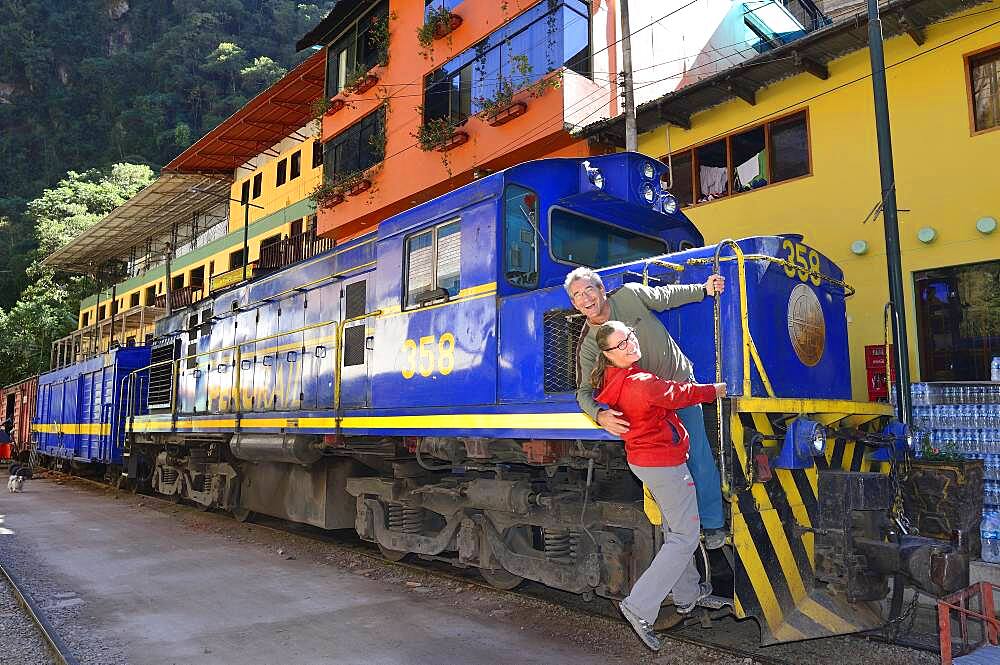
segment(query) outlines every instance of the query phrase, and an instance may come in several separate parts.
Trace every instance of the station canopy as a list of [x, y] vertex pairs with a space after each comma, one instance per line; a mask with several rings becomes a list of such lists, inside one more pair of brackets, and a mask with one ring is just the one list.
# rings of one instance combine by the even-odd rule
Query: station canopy
[[193, 216], [229, 198], [231, 185], [236, 169], [261, 154], [269, 154], [275, 145], [307, 125], [313, 117], [312, 103], [324, 93], [325, 53], [318, 50], [163, 167], [160, 177], [68, 244], [44, 259], [43, 265], [64, 271], [91, 274], [109, 261], [127, 259], [132, 248], [168, 234], [174, 226], [189, 223]]
[[127, 258], [130, 249], [166, 232], [176, 223], [188, 221], [196, 213], [219, 203], [221, 198], [229, 198], [231, 178], [208, 174], [165, 173], [156, 180], [67, 244], [44, 259], [42, 264], [51, 268], [82, 274], [94, 274], [99, 267], [112, 260]]

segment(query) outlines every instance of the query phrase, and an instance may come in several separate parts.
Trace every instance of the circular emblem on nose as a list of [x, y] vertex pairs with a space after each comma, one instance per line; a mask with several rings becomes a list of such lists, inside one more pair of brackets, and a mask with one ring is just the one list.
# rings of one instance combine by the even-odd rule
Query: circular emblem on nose
[[815, 366], [823, 356], [825, 345], [825, 321], [821, 305], [812, 288], [805, 284], [798, 284], [792, 291], [789, 297], [787, 313], [787, 324], [790, 340], [798, 358], [806, 366]]

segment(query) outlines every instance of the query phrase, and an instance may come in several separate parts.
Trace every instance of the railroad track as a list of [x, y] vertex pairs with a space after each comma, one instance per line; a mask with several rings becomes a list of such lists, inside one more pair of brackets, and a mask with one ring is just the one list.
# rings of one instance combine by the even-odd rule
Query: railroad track
[[26, 590], [18, 576], [0, 562], [0, 573], [8, 582], [18, 602], [24, 609], [41, 634], [44, 641], [59, 665], [78, 665], [78, 661], [64, 643]]
[[[380, 566], [391, 566], [408, 571], [474, 587], [492, 594], [518, 599], [528, 598], [587, 617], [609, 620], [624, 624], [615, 604], [604, 598], [585, 600], [580, 596], [527, 581], [514, 590], [503, 590], [490, 585], [470, 569], [455, 568], [445, 557], [410, 555], [407, 560], [393, 561], [383, 556], [376, 546], [360, 539], [352, 532], [333, 532], [268, 516], [255, 516], [253, 526], [277, 533], [297, 536], [349, 551]], [[770, 648], [755, 646], [759, 639], [759, 630], [750, 622], [738, 622], [720, 610], [688, 619], [684, 622], [661, 633], [665, 649], [669, 649], [669, 642], [695, 646], [722, 654], [748, 659], [756, 665], [801, 665], [801, 657], [778, 655]], [[108, 483], [51, 470], [44, 470], [50, 477], [81, 482], [103, 490], [118, 489]], [[165, 505], [176, 506], [176, 502], [154, 494], [141, 493], [143, 499], [152, 499]], [[699, 635], [705, 627], [715, 625], [709, 635]], [[181, 504], [195, 511], [197, 507]]]

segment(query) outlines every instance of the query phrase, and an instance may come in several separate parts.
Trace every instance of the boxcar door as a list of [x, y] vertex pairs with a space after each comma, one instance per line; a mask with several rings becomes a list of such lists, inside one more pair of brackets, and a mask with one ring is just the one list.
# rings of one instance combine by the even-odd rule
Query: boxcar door
[[[341, 374], [340, 401], [342, 408], [355, 408], [368, 406], [370, 397], [370, 362], [374, 336], [373, 326], [371, 317], [365, 317], [345, 324], [341, 339], [340, 368]], [[341, 315], [340, 320], [345, 322], [362, 316], [369, 311], [368, 281], [371, 275], [366, 275], [345, 279], [341, 284]]]
[[196, 391], [198, 368], [198, 317], [197, 313], [191, 313], [187, 318], [187, 328], [181, 336], [182, 342], [181, 346], [177, 386], [176, 410], [180, 413], [191, 414], [196, 408]]
[[307, 292], [304, 304], [304, 326], [309, 327], [304, 333], [304, 348], [302, 364], [303, 401], [301, 406], [305, 410], [332, 409], [334, 398], [334, 371], [336, 360], [336, 323], [340, 317], [340, 282], [332, 282]]
[[278, 305], [274, 302], [265, 302], [257, 308], [256, 364], [254, 370], [254, 384], [252, 406], [252, 410], [256, 412], [267, 410], [272, 400], [274, 377], [274, 369], [276, 340], [273, 336], [276, 327]]
[[231, 347], [234, 343], [235, 327], [237, 316], [230, 314], [214, 322], [211, 331], [211, 348], [213, 352], [210, 356], [212, 364], [212, 369], [209, 379], [209, 391], [208, 410], [212, 413], [223, 413], [228, 411], [232, 395], [235, 352]]
[[240, 311], [235, 317], [235, 343], [239, 345], [240, 363], [238, 377], [234, 375], [236, 399], [240, 400], [239, 409], [235, 403], [231, 407], [231, 411], [248, 411], [252, 409], [253, 399], [254, 373], [259, 365], [255, 354], [256, 345], [253, 341], [256, 337], [257, 309], [247, 311]]

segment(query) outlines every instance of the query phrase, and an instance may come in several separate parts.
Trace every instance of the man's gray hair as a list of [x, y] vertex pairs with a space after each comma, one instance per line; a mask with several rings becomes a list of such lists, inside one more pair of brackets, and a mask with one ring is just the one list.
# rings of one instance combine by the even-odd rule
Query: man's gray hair
[[566, 277], [564, 283], [564, 289], [568, 295], [572, 298], [571, 287], [572, 283], [580, 279], [584, 279], [596, 286], [603, 288], [603, 282], [598, 273], [587, 267], [581, 266], [570, 272]]

